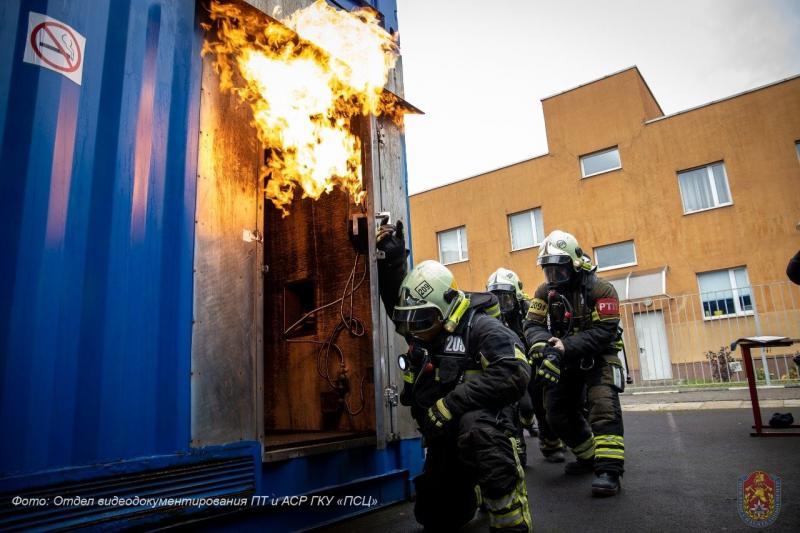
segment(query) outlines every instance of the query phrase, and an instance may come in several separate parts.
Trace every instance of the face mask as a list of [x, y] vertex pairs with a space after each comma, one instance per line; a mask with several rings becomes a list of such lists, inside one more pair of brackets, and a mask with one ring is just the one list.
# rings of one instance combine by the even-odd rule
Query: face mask
[[516, 303], [516, 297], [515, 293], [511, 292], [496, 292], [495, 295], [497, 296], [501, 313], [505, 314], [509, 313], [515, 309]]
[[545, 265], [543, 268], [546, 282], [552, 286], [561, 285], [568, 283], [571, 277], [572, 271], [569, 265], [559, 264], [561, 265]]

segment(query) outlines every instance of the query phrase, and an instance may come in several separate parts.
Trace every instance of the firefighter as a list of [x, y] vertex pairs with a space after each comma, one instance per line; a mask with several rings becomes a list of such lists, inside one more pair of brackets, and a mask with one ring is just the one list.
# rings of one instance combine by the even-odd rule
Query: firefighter
[[517, 453], [514, 407], [530, 378], [530, 368], [517, 336], [485, 311], [496, 306], [496, 299], [489, 293], [467, 293], [458, 289], [451, 272], [437, 261], [423, 261], [407, 273], [406, 252], [401, 223], [382, 225], [378, 232], [379, 268], [380, 295], [398, 333], [404, 336], [409, 345], [409, 352], [398, 357], [405, 385], [399, 399], [402, 405], [408, 406], [422, 433], [426, 456], [423, 472], [414, 479], [416, 492], [415, 517], [420, 524], [435, 530], [455, 530], [471, 520], [481, 499], [488, 509], [491, 531], [532, 531], [523, 466]]
[[[544, 381], [534, 379], [530, 379], [526, 392], [520, 400], [518, 410], [520, 429], [521, 455], [525, 457], [524, 437], [521, 429], [527, 429], [532, 436], [536, 436], [537, 431], [534, 427], [534, 414], [539, 424], [538, 433], [540, 450], [546, 461], [557, 463], [564, 462], [563, 444], [547, 423], [544, 405]], [[528, 311], [530, 300], [522, 289], [522, 283], [517, 274], [509, 269], [500, 268], [491, 274], [487, 282], [487, 290], [496, 296], [499, 302], [501, 317], [506, 326], [516, 333], [528, 351], [527, 341], [523, 331], [523, 323]], [[536, 369], [533, 361], [529, 358], [534, 375]]]
[[[537, 288], [526, 319], [524, 329], [533, 357], [538, 360], [537, 378], [546, 382], [545, 403], [549, 424], [576, 456], [576, 461], [566, 464], [565, 471], [570, 474], [595, 472], [591, 493], [598, 496], [609, 496], [618, 493], [624, 464], [623, 420], [618, 394], [624, 390], [623, 368], [617, 353], [622, 348], [619, 326], [619, 305], [616, 291], [610, 283], [598, 277], [588, 257], [584, 255], [573, 235], [558, 230], [552, 232], [541, 245], [537, 262], [543, 269], [546, 281]], [[588, 407], [588, 423], [583, 413], [584, 401]]]

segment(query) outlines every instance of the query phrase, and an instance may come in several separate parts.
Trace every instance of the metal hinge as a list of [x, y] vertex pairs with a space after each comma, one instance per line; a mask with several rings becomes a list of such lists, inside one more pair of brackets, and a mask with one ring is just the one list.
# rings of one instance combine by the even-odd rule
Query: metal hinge
[[385, 389], [384, 394], [387, 406], [393, 407], [397, 406], [399, 402], [397, 389], [397, 385], [391, 385]]

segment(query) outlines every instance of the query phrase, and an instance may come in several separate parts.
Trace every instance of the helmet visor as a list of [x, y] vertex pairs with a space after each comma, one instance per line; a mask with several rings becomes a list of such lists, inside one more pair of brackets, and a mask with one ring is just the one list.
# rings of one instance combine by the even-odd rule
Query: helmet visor
[[402, 335], [413, 335], [431, 329], [441, 318], [441, 314], [437, 308], [433, 307], [399, 308], [396, 307], [393, 312], [392, 319], [396, 327], [397, 332]]
[[487, 288], [487, 290], [494, 293], [499, 296], [497, 293], [500, 291], [511, 292], [516, 292], [514, 285], [506, 283], [491, 283]]
[[572, 271], [571, 266], [563, 264], [549, 264], [543, 266], [543, 270], [545, 278], [548, 284], [555, 285], [562, 284], [568, 282], [570, 279]]
[[511, 291], [492, 291], [498, 299], [501, 313], [505, 314], [511, 312], [514, 308], [516, 304], [516, 296], [515, 292]]
[[571, 260], [570, 256], [566, 255], [545, 255], [547, 256], [542, 256], [537, 259], [538, 264], [543, 267], [549, 265], [571, 265]]

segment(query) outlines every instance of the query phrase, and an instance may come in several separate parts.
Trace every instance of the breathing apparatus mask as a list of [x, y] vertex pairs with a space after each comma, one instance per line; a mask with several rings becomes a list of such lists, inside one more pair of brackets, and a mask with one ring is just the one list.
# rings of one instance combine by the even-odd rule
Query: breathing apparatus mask
[[552, 290], [562, 290], [568, 287], [575, 273], [570, 257], [565, 255], [553, 255], [539, 258], [539, 263], [542, 268], [548, 288]]

